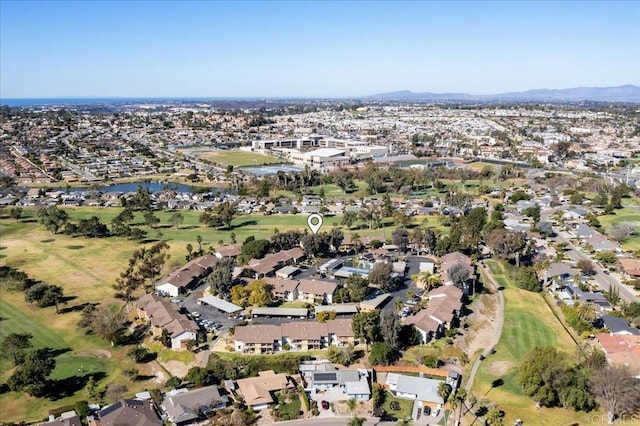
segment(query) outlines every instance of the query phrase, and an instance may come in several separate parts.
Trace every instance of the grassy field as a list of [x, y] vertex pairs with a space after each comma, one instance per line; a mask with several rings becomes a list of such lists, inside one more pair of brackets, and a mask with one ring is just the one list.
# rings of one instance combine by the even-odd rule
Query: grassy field
[[615, 210], [615, 214], [601, 216], [597, 218], [599, 220], [605, 233], [608, 232], [612, 225], [619, 223], [629, 222], [638, 228], [637, 232], [638, 234], [631, 237], [626, 240], [621, 244], [624, 249], [633, 251], [640, 250], [640, 209], [629, 207], [624, 207], [623, 209]]
[[[0, 339], [10, 333], [31, 332], [34, 348], [49, 347], [57, 350], [57, 366], [50, 378], [61, 382], [64, 388], [74, 394], [53, 400], [32, 398], [20, 393], [10, 392], [0, 394], [0, 421], [37, 420], [46, 417], [50, 409], [74, 403], [86, 398], [82, 389], [90, 374], [100, 378], [99, 372], [107, 376], [98, 382], [98, 392], [111, 383], [126, 383], [130, 393], [158, 386], [147, 381], [130, 382], [122, 378], [122, 370], [134, 367], [140, 369], [141, 374], [152, 373], [150, 365], [136, 365], [125, 356], [130, 347], [111, 347], [109, 343], [98, 338], [78, 331], [76, 325], [80, 318], [81, 305], [88, 302], [122, 303], [113, 297], [114, 292], [111, 286], [126, 267], [128, 259], [139, 244], [122, 238], [95, 239], [75, 238], [63, 235], [53, 235], [31, 219], [20, 222], [2, 219], [0, 223], [0, 264], [15, 267], [25, 272], [35, 279], [62, 286], [66, 295], [72, 297], [66, 304], [60, 305], [61, 314], [56, 314], [54, 307], [42, 309], [24, 302], [24, 295], [20, 292], [9, 292], [4, 288], [0, 288]], [[12, 373], [13, 365], [4, 359], [0, 364], [0, 383], [4, 383]], [[78, 209], [70, 212], [73, 219], [94, 215], [97, 211]], [[99, 216], [104, 218], [113, 217], [119, 209], [101, 209]]]
[[284, 163], [285, 161], [280, 158], [257, 153], [238, 150], [224, 150], [226, 151], [198, 152], [197, 156], [201, 158], [210, 160], [219, 163], [236, 167], [253, 166]]
[[[41, 309], [25, 303], [21, 293], [7, 293], [3, 288], [0, 292], [0, 315], [2, 319], [0, 334], [2, 338], [11, 333], [29, 333], [33, 335], [32, 342], [34, 348], [50, 348], [56, 351], [56, 367], [49, 379], [59, 381], [60, 390], [52, 400], [33, 398], [17, 392], [7, 392], [0, 395], [0, 421], [23, 420], [37, 420], [46, 417], [49, 409], [74, 403], [85, 398], [81, 390], [91, 374], [96, 378], [112, 376], [97, 383], [102, 389], [106, 384], [118, 378], [113, 374], [121, 363], [123, 368], [129, 364], [124, 358], [124, 348], [110, 348], [107, 343], [101, 341], [94, 337], [77, 333], [75, 325], [78, 319], [78, 313], [55, 314], [54, 308]], [[13, 372], [13, 364], [4, 358], [0, 363], [0, 380], [4, 383]]]
[[[490, 355], [480, 366], [472, 390], [473, 394], [480, 398], [486, 398], [497, 403], [506, 413], [505, 424], [509, 424], [518, 418], [525, 420], [526, 424], [551, 424], [555, 425], [578, 424], [588, 424], [593, 413], [576, 412], [569, 410], [544, 408], [536, 410], [534, 402], [523, 394], [517, 380], [515, 368], [526, 353], [534, 347], [548, 345], [570, 354], [575, 354], [576, 345], [544, 301], [542, 295], [519, 289], [513, 284], [510, 272], [500, 263], [493, 261], [486, 261], [488, 266], [498, 282], [504, 289], [505, 306], [503, 331], [494, 355]], [[504, 382], [495, 387], [491, 384], [500, 379]]]

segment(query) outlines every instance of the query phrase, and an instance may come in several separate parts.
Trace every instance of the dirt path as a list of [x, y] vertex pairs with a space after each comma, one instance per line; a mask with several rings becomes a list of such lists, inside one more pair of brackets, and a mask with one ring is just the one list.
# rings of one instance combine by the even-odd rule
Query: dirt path
[[[504, 317], [504, 297], [502, 291], [498, 290], [499, 286], [488, 268], [483, 268], [482, 273], [488, 280], [492, 288], [491, 290], [497, 293], [498, 299], [497, 312], [496, 319], [491, 321], [495, 324], [493, 328], [493, 333], [489, 335], [490, 337], [489, 344], [483, 347], [482, 355], [486, 357], [492, 348], [499, 342], [502, 332]], [[473, 366], [465, 385], [467, 392], [470, 392], [472, 387], [475, 376], [482, 361], [478, 358]]]
[[470, 357], [478, 351], [486, 348], [490, 346], [496, 331], [497, 324], [495, 320], [498, 311], [499, 297], [496, 291], [492, 293], [481, 295], [479, 299], [473, 306], [473, 311], [466, 319], [468, 326], [463, 335], [457, 339], [456, 344], [459, 347]]

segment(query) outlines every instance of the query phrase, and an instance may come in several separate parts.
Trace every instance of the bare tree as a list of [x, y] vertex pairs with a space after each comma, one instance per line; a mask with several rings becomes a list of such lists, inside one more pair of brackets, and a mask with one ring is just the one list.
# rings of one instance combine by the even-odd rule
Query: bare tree
[[609, 232], [613, 239], [614, 239], [618, 242], [624, 241], [628, 238], [635, 233], [635, 227], [631, 223], [627, 222], [620, 222], [622, 223], [617, 223], [612, 226]]
[[621, 415], [634, 413], [636, 409], [640, 408], [640, 380], [633, 377], [627, 367], [611, 366], [613, 367], [606, 367], [596, 371], [591, 378], [590, 383], [590, 387], [593, 395], [597, 398], [601, 400], [607, 411], [608, 423], [613, 424], [614, 420]]

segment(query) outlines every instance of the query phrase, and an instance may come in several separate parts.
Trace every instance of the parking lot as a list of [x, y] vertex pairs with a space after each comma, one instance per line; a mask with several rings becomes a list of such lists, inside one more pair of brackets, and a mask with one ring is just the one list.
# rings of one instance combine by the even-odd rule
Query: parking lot
[[194, 319], [209, 321], [220, 324], [216, 334], [222, 334], [228, 332], [229, 328], [236, 325], [242, 321], [242, 319], [232, 318], [226, 313], [219, 310], [212, 306], [205, 304], [201, 305], [197, 303], [197, 294], [206, 289], [206, 284], [202, 284], [188, 295], [182, 299], [182, 306], [190, 313], [198, 312], [199, 317]]

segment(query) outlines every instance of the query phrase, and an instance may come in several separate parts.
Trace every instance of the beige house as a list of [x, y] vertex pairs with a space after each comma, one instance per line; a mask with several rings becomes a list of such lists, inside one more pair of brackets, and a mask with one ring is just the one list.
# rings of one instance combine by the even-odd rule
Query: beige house
[[303, 279], [299, 281], [298, 289], [298, 300], [302, 300], [309, 303], [316, 304], [321, 304], [325, 303], [329, 304], [333, 304], [333, 295], [337, 288], [337, 284], [335, 282], [309, 279]]
[[237, 352], [255, 354], [271, 353], [281, 351], [286, 348], [293, 351], [304, 351], [324, 349], [332, 345], [343, 346], [357, 343], [351, 325], [351, 319], [347, 318], [341, 319], [328, 320], [325, 324], [313, 321], [300, 321], [285, 323], [281, 325], [248, 325], [235, 328], [234, 341], [234, 347]]
[[257, 411], [267, 408], [269, 404], [274, 403], [276, 400], [273, 395], [275, 391], [294, 389], [295, 385], [292, 379], [284, 373], [276, 374], [273, 370], [259, 372], [259, 377], [254, 377], [237, 380], [237, 386], [239, 391], [242, 395], [247, 406], [252, 408]]
[[139, 299], [136, 304], [138, 317], [151, 323], [151, 331], [154, 336], [158, 337], [162, 335], [162, 331], [166, 330], [171, 340], [171, 349], [178, 349], [185, 348], [185, 342], [196, 339], [199, 328], [195, 322], [184, 315], [180, 314], [177, 305], [152, 294], [147, 294]]

